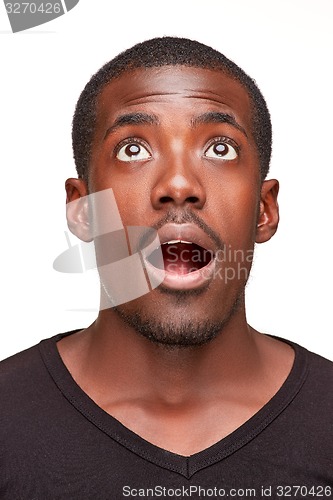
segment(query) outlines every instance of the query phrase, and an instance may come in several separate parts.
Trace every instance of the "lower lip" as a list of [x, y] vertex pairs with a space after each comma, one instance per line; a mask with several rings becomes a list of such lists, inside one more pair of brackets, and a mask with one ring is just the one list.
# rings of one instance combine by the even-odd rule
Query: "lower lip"
[[216, 263], [214, 259], [208, 264], [199, 270], [184, 274], [171, 273], [155, 267], [148, 261], [144, 258], [144, 262], [149, 276], [152, 282], [157, 280], [165, 287], [176, 290], [188, 290], [200, 288], [213, 278]]

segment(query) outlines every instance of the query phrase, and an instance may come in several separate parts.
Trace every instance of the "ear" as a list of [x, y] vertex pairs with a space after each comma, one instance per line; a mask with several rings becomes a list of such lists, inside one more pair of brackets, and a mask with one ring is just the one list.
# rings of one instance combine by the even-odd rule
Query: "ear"
[[88, 189], [86, 183], [83, 179], [70, 178], [65, 182], [66, 195], [66, 214], [68, 227], [73, 234], [83, 241], [88, 242], [93, 240], [92, 239], [90, 232], [89, 211], [88, 200]]
[[268, 241], [275, 233], [277, 229], [279, 221], [279, 209], [277, 199], [279, 188], [279, 184], [277, 180], [273, 179], [262, 182], [261, 194], [259, 212], [256, 236], [256, 243], [262, 243]]

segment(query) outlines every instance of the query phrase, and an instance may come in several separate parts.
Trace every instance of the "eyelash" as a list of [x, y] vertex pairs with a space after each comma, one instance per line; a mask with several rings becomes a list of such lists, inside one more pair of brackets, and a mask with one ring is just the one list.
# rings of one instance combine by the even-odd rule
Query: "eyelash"
[[230, 145], [236, 150], [237, 154], [239, 154], [241, 149], [239, 145], [233, 140], [228, 137], [222, 136], [218, 137], [217, 137], [208, 142], [208, 143], [205, 148], [204, 151], [205, 152], [213, 145], [217, 143], [223, 142]]
[[151, 153], [150, 149], [147, 143], [144, 141], [135, 137], [130, 137], [123, 140], [115, 146], [114, 150], [113, 151], [114, 156], [116, 156], [119, 152], [122, 147], [128, 144], [134, 144], [132, 143], [138, 144], [144, 147]]
[[[123, 140], [115, 146], [113, 153], [116, 156], [122, 147], [128, 144], [135, 143], [143, 146], [152, 154], [146, 142], [136, 137], [130, 137]], [[204, 151], [205, 152], [213, 145], [220, 142], [224, 142], [233, 146], [239, 155], [241, 147], [228, 137], [220, 136], [213, 139], [206, 144]]]

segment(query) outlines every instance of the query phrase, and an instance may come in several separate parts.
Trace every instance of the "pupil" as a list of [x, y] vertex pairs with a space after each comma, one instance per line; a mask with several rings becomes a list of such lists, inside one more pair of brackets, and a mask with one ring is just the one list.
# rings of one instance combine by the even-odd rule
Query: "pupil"
[[140, 151], [140, 147], [138, 145], [134, 144], [129, 144], [131, 145], [127, 145], [125, 149], [125, 154], [128, 156], [132, 156], [137, 155]]
[[213, 150], [214, 148], [214, 153], [218, 155], [219, 156], [224, 156], [228, 151], [228, 146], [224, 144], [220, 143], [214, 145]]

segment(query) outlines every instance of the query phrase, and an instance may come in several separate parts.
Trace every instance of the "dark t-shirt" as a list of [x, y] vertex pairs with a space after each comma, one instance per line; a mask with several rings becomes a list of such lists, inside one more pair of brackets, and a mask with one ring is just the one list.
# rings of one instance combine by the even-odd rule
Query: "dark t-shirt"
[[165, 498], [333, 498], [333, 363], [291, 342], [296, 354], [292, 371], [279, 391], [260, 411], [234, 432], [204, 451], [185, 457], [166, 451], [149, 443], [128, 429], [96, 405], [76, 384], [62, 361], [55, 343], [70, 332], [49, 339], [0, 363], [0, 499], [13, 500], [84, 499]]

